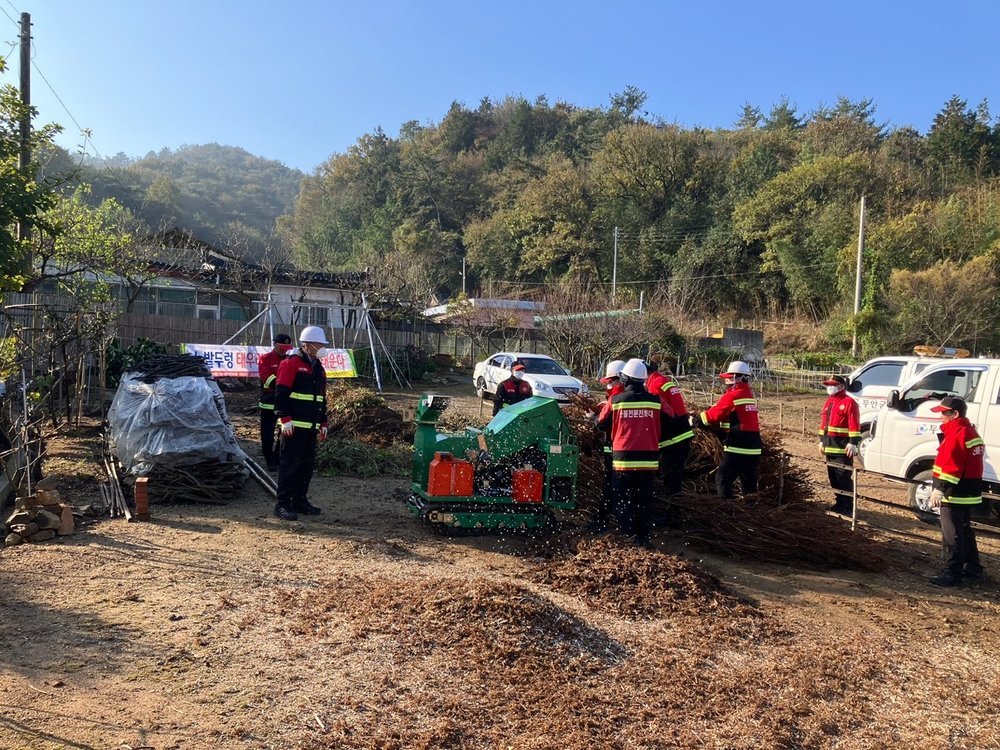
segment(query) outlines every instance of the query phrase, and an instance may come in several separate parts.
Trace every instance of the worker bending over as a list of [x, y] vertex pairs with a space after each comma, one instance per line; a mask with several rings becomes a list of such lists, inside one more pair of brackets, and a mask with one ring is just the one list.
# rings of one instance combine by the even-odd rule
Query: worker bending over
[[523, 380], [525, 365], [519, 361], [515, 361], [511, 368], [511, 375], [506, 379], [498, 384], [494, 398], [493, 416], [495, 416], [506, 405], [513, 405], [529, 398], [534, 394], [530, 383]]
[[663, 477], [666, 493], [669, 498], [681, 492], [685, 466], [694, 434], [691, 427], [687, 407], [681, 390], [672, 374], [661, 372], [661, 364], [658, 357], [652, 357], [648, 364], [647, 390], [669, 408], [673, 415], [661, 437], [660, 444], [660, 470]]
[[823, 382], [827, 390], [828, 398], [824, 404], [821, 417], [819, 450], [826, 460], [830, 485], [834, 489], [835, 503], [831, 510], [842, 515], [852, 515], [854, 484], [851, 470], [853, 459], [857, 454], [861, 436], [860, 427], [860, 412], [858, 403], [846, 393], [847, 379], [837, 374]]
[[647, 546], [652, 525], [650, 504], [653, 480], [659, 466], [659, 442], [668, 420], [673, 416], [668, 407], [647, 391], [644, 384], [647, 376], [646, 366], [641, 359], [630, 359], [623, 367], [619, 376], [624, 389], [607, 401], [598, 417], [598, 428], [611, 432], [612, 448], [613, 488], [620, 530], [623, 535], [633, 537], [639, 545]]
[[260, 379], [261, 391], [258, 405], [260, 412], [260, 438], [262, 453], [268, 471], [277, 471], [279, 467], [275, 447], [275, 435], [277, 420], [275, 413], [275, 387], [279, 365], [293, 347], [291, 337], [286, 334], [278, 334], [274, 337], [272, 350], [262, 355], [258, 361], [258, 375]]
[[723, 431], [724, 452], [716, 474], [716, 486], [718, 497], [732, 498], [734, 482], [739, 479], [743, 495], [757, 492], [758, 465], [762, 449], [756, 400], [749, 384], [751, 373], [749, 365], [742, 361], [733, 361], [720, 376], [728, 387], [714, 406], [701, 413], [695, 424], [704, 427], [715, 427]]
[[326, 376], [324, 368], [318, 357], [320, 351], [328, 342], [325, 332], [318, 326], [308, 326], [302, 329], [300, 336], [300, 348], [284, 359], [279, 366], [275, 391], [275, 410], [281, 425], [281, 444], [275, 515], [284, 520], [297, 521], [297, 514], [318, 515], [323, 511], [308, 501], [307, 494], [314, 469], [318, 441], [326, 440], [328, 425], [326, 402]]

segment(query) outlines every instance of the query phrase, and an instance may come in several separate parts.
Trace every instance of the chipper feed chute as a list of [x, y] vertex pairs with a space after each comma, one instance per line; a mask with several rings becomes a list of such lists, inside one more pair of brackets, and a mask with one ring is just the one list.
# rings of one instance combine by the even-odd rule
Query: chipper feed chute
[[462, 433], [441, 433], [436, 430], [437, 419], [449, 401], [445, 396], [423, 395], [417, 409], [411, 493], [406, 505], [412, 512], [443, 528], [468, 529], [538, 529], [550, 522], [552, 508], [575, 508], [578, 449], [571, 429], [555, 400], [535, 397], [505, 408], [482, 430], [468, 428]]

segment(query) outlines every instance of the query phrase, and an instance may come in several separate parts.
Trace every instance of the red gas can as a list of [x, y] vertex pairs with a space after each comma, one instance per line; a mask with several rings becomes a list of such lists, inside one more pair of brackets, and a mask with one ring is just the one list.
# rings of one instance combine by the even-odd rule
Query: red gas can
[[429, 466], [428, 484], [427, 491], [430, 496], [473, 496], [474, 472], [472, 464], [468, 461], [455, 459], [450, 453], [442, 452], [436, 452]]
[[527, 465], [524, 469], [513, 470], [512, 498], [515, 503], [541, 503], [543, 499], [544, 475], [539, 471]]

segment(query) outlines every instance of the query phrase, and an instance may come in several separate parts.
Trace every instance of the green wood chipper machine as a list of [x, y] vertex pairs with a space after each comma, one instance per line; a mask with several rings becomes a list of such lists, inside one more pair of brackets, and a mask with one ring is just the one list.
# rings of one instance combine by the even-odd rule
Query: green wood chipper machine
[[540, 529], [554, 522], [553, 509], [571, 509], [575, 507], [579, 452], [574, 433], [556, 401], [535, 396], [515, 405], [506, 407], [481, 430], [470, 427], [461, 433], [437, 432], [437, 419], [450, 400], [446, 397], [424, 394], [415, 413], [416, 426], [411, 491], [406, 504], [409, 510], [439, 529], [470, 529], [493, 530]]

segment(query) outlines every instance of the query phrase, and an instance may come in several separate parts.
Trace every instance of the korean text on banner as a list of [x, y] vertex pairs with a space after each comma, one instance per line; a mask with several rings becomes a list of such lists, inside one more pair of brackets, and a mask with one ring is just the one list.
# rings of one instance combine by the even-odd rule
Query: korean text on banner
[[[181, 345], [181, 351], [188, 354], [202, 357], [213, 377], [251, 378], [258, 377], [257, 363], [260, 356], [271, 350], [269, 346], [257, 346], [214, 345], [185, 343]], [[321, 358], [328, 378], [345, 378], [356, 377], [356, 369], [352, 351], [347, 349], [325, 349]]]

